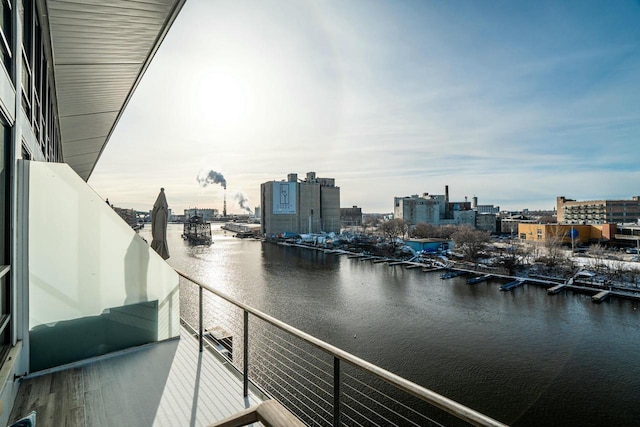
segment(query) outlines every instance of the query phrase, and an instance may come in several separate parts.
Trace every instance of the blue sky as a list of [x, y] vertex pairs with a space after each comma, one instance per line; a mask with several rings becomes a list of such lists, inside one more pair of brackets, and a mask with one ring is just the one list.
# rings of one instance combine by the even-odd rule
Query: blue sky
[[250, 207], [259, 206], [259, 183], [286, 178], [287, 173], [315, 171], [321, 177], [333, 177], [341, 188], [341, 206], [360, 205], [365, 212], [392, 212], [394, 197], [421, 193], [442, 194], [447, 184], [453, 201], [477, 196], [481, 204], [495, 204], [504, 209], [552, 209], [559, 194], [579, 200], [629, 198], [640, 193], [640, 2], [636, 1], [353, 1], [230, 1], [188, 0], [139, 86], [88, 184], [117, 206], [150, 209], [160, 187], [165, 187], [170, 207], [178, 211], [193, 206], [222, 208], [223, 189], [218, 185], [200, 186], [195, 178], [202, 171], [215, 170], [226, 177], [229, 212], [241, 212], [232, 195], [244, 193]]

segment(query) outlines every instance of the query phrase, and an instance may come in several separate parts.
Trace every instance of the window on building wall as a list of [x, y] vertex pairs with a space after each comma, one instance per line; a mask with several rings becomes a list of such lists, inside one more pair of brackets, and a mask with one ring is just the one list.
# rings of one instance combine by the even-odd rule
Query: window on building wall
[[53, 132], [54, 128], [54, 119], [52, 99], [51, 92], [51, 88], [48, 83], [46, 88], [47, 92], [47, 107], [45, 117], [45, 136], [47, 140], [47, 144], [51, 147], [53, 154], [51, 161], [57, 161], [57, 148], [54, 142]]
[[11, 60], [12, 56], [12, 44], [13, 38], [12, 13], [11, 0], [1, 0], [0, 11], [0, 59], [8, 74], [12, 75], [12, 64]]
[[0, 265], [4, 265], [8, 264], [6, 250], [8, 242], [6, 240], [6, 221], [8, 217], [6, 210], [8, 206], [8, 193], [7, 189], [8, 183], [8, 151], [7, 153], [8, 144], [4, 137], [6, 132], [4, 127], [0, 122], [0, 129], [2, 133], [0, 136], [0, 202], [2, 203], [0, 209], [0, 234], [2, 237], [0, 243]]
[[10, 266], [10, 252], [9, 248], [10, 230], [9, 223], [10, 203], [9, 180], [10, 174], [8, 170], [11, 164], [10, 151], [10, 128], [0, 121], [0, 236], [0, 364], [4, 361], [11, 343], [10, 330], [10, 277], [8, 270], [5, 266]]
[[41, 149], [45, 156], [47, 152], [44, 138], [41, 138], [42, 104], [42, 79], [43, 75], [42, 68], [43, 53], [41, 35], [41, 29], [37, 17], [34, 21], [34, 43], [32, 47], [34, 54], [32, 62], [33, 72], [33, 94], [32, 98], [33, 102], [33, 110], [32, 125], [36, 138], [40, 143]]
[[21, 77], [22, 91], [22, 106], [27, 116], [31, 119], [32, 107], [32, 82], [33, 50], [32, 39], [33, 41], [33, 5], [32, 0], [22, 0], [19, 4], [19, 14], [23, 25], [22, 56], [22, 73]]
[[21, 148], [21, 158], [25, 160], [31, 160], [32, 158], [32, 156], [30, 152], [27, 147], [23, 144]]

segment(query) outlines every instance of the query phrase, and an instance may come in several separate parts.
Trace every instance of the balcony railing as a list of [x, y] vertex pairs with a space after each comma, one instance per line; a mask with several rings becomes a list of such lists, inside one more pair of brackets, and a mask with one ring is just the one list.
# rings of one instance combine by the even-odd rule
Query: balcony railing
[[[460, 420], [472, 425], [483, 426], [505, 426], [498, 421], [366, 361], [278, 320], [176, 270], [182, 278], [194, 285], [181, 286], [181, 299], [198, 302], [197, 310], [192, 304], [184, 304], [182, 311], [183, 319], [197, 329], [201, 352], [205, 346], [204, 336], [210, 336], [226, 359], [243, 378], [245, 397], [248, 393], [250, 383], [278, 401], [305, 423], [312, 426], [367, 425], [412, 425], [419, 426], [460, 424]], [[213, 328], [205, 329], [205, 323]]]

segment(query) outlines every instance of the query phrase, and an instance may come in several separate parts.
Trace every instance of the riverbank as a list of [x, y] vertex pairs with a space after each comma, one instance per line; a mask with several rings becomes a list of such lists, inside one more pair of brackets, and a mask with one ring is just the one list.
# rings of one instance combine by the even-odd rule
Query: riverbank
[[[547, 289], [549, 295], [555, 295], [564, 290], [591, 295], [594, 303], [603, 302], [606, 298], [611, 297], [640, 301], [640, 288], [616, 284], [610, 281], [602, 281], [594, 280], [592, 275], [590, 279], [580, 279], [581, 268], [570, 278], [555, 277], [538, 275], [529, 275], [525, 276], [511, 275], [498, 271], [499, 269], [446, 259], [442, 257], [425, 258], [420, 261], [402, 260], [404, 259], [373, 255], [341, 249], [335, 249], [299, 242], [276, 241], [272, 240], [268, 242], [283, 246], [297, 247], [321, 252], [328, 254], [342, 255], [354, 260], [371, 262], [375, 264], [385, 264], [390, 267], [403, 267], [409, 269], [420, 269], [424, 272], [442, 271], [456, 271], [474, 275], [477, 280], [467, 281], [471, 285], [491, 279], [499, 279], [504, 280], [506, 284], [519, 282], [517, 286], [501, 287], [502, 291], [511, 291], [524, 284], [530, 284], [540, 286]], [[443, 279], [449, 278], [442, 275]]]

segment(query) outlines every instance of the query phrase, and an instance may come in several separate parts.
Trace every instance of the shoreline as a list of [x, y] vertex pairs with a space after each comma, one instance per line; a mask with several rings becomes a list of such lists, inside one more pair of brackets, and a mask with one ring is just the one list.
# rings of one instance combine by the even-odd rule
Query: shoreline
[[[448, 271], [458, 271], [479, 276], [487, 276], [484, 280], [495, 279], [509, 280], [509, 282], [518, 281], [523, 282], [516, 286], [501, 290], [508, 292], [524, 284], [530, 284], [545, 287], [551, 297], [565, 289], [578, 293], [588, 294], [592, 295], [592, 302], [597, 303], [603, 302], [609, 296], [635, 301], [640, 301], [640, 288], [631, 288], [609, 284], [595, 285], [586, 281], [536, 275], [532, 276], [519, 276], [497, 273], [491, 268], [469, 268], [469, 266], [456, 266], [456, 261], [450, 261], [451, 265], [446, 265], [440, 261], [441, 266], [425, 263], [372, 255], [340, 249], [331, 249], [300, 243], [293, 243], [264, 239], [265, 242], [282, 246], [293, 247], [318, 251], [326, 254], [345, 255], [349, 258], [361, 261], [370, 261], [376, 264], [386, 264], [390, 267], [402, 266], [408, 269], [414, 269], [421, 268], [423, 272]], [[558, 289], [552, 291], [553, 287]]]

